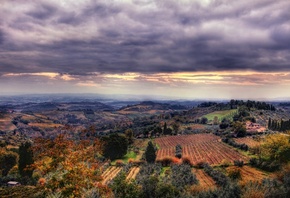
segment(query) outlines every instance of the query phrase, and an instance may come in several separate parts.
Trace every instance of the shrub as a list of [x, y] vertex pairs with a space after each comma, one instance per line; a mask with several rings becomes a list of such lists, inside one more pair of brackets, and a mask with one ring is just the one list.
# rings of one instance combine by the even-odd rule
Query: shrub
[[157, 163], [161, 163], [162, 166], [168, 166], [173, 162], [172, 157], [166, 156], [168, 157], [165, 157], [161, 159], [157, 160]]
[[204, 187], [200, 185], [193, 185], [189, 190], [189, 191], [192, 196], [196, 196], [203, 192], [206, 192], [204, 191], [209, 190]]
[[241, 179], [241, 173], [239, 168], [233, 167], [235, 168], [230, 169], [228, 172], [228, 177], [232, 179], [233, 180], [237, 180]]
[[191, 166], [192, 166], [192, 163], [189, 157], [185, 156], [187, 157], [182, 157], [182, 164], [187, 164]]
[[261, 158], [259, 159], [255, 158], [251, 158], [249, 161], [249, 162], [251, 166], [259, 168], [266, 171], [270, 171], [271, 172], [276, 171], [281, 169], [281, 163], [279, 161], [275, 161], [274, 159], [274, 161], [266, 160]]
[[200, 169], [203, 168], [204, 168], [204, 167], [207, 163], [203, 161], [200, 161], [196, 163], [196, 167]]
[[223, 167], [227, 167], [231, 165], [231, 162], [225, 159], [224, 158], [221, 162], [220, 166]]
[[242, 160], [235, 160], [234, 163], [234, 165], [239, 167], [243, 167], [244, 163]]
[[180, 164], [181, 162], [181, 160], [179, 158], [175, 157], [172, 158], [172, 163], [175, 164]]
[[251, 183], [253, 182], [249, 183], [243, 188], [243, 197], [246, 198], [262, 198], [266, 197], [263, 195], [266, 193], [264, 193], [266, 189], [265, 189], [257, 182]]
[[222, 138], [222, 141], [225, 143], [229, 144], [229, 145], [242, 150], [247, 151], [248, 151], [249, 148], [248, 145], [247, 145], [243, 143], [244, 144], [239, 144], [234, 141], [233, 139], [227, 138]]
[[176, 157], [180, 159], [182, 156], [182, 149], [181, 145], [177, 144], [179, 145], [176, 145], [176, 149], [175, 156]]
[[188, 185], [197, 184], [198, 182], [195, 175], [192, 173], [191, 168], [189, 165], [183, 165], [185, 164], [177, 165], [175, 164], [171, 166], [171, 172], [172, 170], [171, 179], [172, 183], [176, 188], [180, 190], [184, 188], [184, 186]]
[[132, 164], [135, 160], [131, 158], [129, 158], [128, 161], [129, 164]]
[[217, 185], [221, 186], [225, 186], [229, 184], [229, 181], [226, 175], [225, 175], [221, 172], [213, 169], [209, 164], [205, 164], [204, 166], [204, 170], [206, 174], [207, 174], [211, 177], [212, 177], [214, 181], [215, 181]]
[[116, 160], [116, 166], [119, 167], [124, 166], [124, 162], [121, 160]]
[[249, 163], [250, 165], [255, 167], [255, 165], [256, 167], [258, 163], [258, 159], [256, 158], [250, 158]]

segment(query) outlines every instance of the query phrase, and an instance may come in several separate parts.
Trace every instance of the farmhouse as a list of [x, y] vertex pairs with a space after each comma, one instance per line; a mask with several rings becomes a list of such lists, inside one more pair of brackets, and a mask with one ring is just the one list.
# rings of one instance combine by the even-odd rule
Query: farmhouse
[[10, 186], [19, 186], [21, 184], [18, 182], [14, 181], [11, 181], [7, 182], [7, 185]]
[[247, 132], [263, 132], [265, 131], [265, 127], [262, 127], [260, 124], [251, 122], [246, 122], [246, 128]]

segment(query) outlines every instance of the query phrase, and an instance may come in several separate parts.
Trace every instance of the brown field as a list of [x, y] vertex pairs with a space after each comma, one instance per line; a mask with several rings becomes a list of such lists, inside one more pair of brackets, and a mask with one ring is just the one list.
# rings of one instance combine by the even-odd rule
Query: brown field
[[50, 128], [60, 127], [64, 126], [60, 124], [48, 123], [30, 123], [27, 125], [36, 127], [41, 128]]
[[103, 179], [102, 182], [102, 184], [106, 185], [110, 183], [109, 182], [113, 180], [116, 176], [122, 169], [121, 167], [111, 166], [106, 170], [105, 170], [103, 174], [101, 175]]
[[7, 115], [3, 115], [2, 117], [1, 115], [0, 122], [0, 130], [3, 131], [11, 131], [15, 129], [16, 129], [16, 127], [13, 123], [12, 125], [12, 118], [13, 120], [12, 116]]
[[252, 148], [258, 146], [260, 146], [262, 142], [263, 141], [258, 141], [254, 139], [251, 137], [244, 137], [242, 138], [234, 138], [234, 141], [240, 144], [245, 144]]
[[33, 121], [37, 119], [40, 119], [32, 115], [24, 114], [21, 118], [21, 119], [29, 121]]
[[254, 181], [261, 182], [263, 179], [271, 177], [272, 176], [266, 173], [249, 166], [246, 166], [246, 165], [242, 167], [233, 167], [235, 166], [229, 167], [227, 169], [228, 172], [230, 169], [237, 168], [240, 170], [242, 178], [241, 181], [243, 183], [247, 183], [251, 181]]
[[173, 136], [163, 137], [155, 139], [155, 143], [156, 142], [160, 148], [157, 152], [157, 160], [161, 160], [165, 157], [175, 157], [175, 146], [179, 143], [182, 147], [182, 156], [190, 159], [192, 164], [196, 164], [200, 162], [206, 162], [210, 164], [216, 165], [220, 164], [224, 161], [232, 162], [235, 160], [242, 160], [246, 162], [248, 161], [248, 158], [229, 146], [221, 142], [217, 136], [210, 134], [195, 134], [193, 135]]
[[135, 179], [136, 175], [139, 173], [140, 169], [139, 167], [132, 167], [127, 175], [126, 180], [130, 180]]
[[187, 125], [184, 125], [183, 128], [189, 128], [189, 126], [191, 130], [200, 129], [205, 129], [205, 126], [201, 124], [191, 124]]
[[201, 169], [195, 169], [194, 167], [193, 172], [196, 176], [199, 182], [199, 185], [205, 189], [209, 189], [209, 188], [211, 189], [216, 187], [214, 180], [209, 176]]

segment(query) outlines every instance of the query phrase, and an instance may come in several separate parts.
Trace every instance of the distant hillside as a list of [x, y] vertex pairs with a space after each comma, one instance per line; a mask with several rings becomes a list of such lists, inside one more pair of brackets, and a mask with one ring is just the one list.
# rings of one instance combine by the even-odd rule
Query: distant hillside
[[174, 104], [162, 103], [150, 101], [145, 101], [138, 104], [130, 105], [123, 107], [118, 110], [123, 111], [135, 111], [142, 112], [154, 110], [186, 110], [187, 108], [187, 107], [180, 105]]
[[10, 104], [10, 108], [18, 111], [27, 112], [35, 112], [50, 111], [57, 110], [76, 111], [81, 111], [85, 110], [90, 109], [94, 111], [110, 111], [114, 109], [112, 106], [108, 105], [98, 102], [69, 102], [65, 103], [47, 102], [44, 102], [40, 103], [28, 103], [19, 105], [11, 106]]

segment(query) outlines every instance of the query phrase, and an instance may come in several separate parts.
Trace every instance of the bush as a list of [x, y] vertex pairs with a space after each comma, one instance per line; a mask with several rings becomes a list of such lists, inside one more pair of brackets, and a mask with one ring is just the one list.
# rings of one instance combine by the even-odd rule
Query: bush
[[244, 163], [242, 160], [235, 160], [234, 163], [234, 165], [239, 167], [243, 167]]
[[195, 166], [200, 169], [203, 168], [204, 168], [204, 167], [207, 163], [203, 161], [200, 161], [196, 163]]
[[281, 169], [281, 163], [279, 161], [275, 161], [274, 159], [274, 161], [266, 160], [261, 158], [259, 159], [255, 158], [251, 158], [249, 161], [249, 163], [251, 166], [259, 168], [266, 171], [273, 172]]
[[244, 144], [239, 144], [234, 141], [233, 139], [227, 138], [222, 138], [222, 141], [225, 143], [229, 144], [229, 145], [242, 150], [247, 151], [248, 151], [249, 148], [248, 145], [247, 145], [243, 143]]
[[256, 158], [250, 158], [249, 163], [250, 165], [256, 167], [258, 163], [258, 159]]
[[228, 172], [228, 177], [232, 179], [233, 180], [237, 180], [241, 179], [241, 173], [239, 168], [233, 167], [235, 168], [230, 169]]
[[179, 145], [176, 145], [176, 149], [175, 156], [176, 157], [180, 159], [182, 156], [182, 149], [181, 145], [177, 144]]
[[187, 185], [197, 184], [198, 182], [195, 175], [192, 173], [191, 169], [192, 168], [188, 165], [180, 164], [182, 165], [172, 165], [171, 168], [172, 172], [171, 177], [172, 185], [176, 187], [176, 188], [180, 190], [184, 188]]
[[225, 175], [221, 172], [213, 169], [209, 164], [205, 164], [204, 166], [204, 170], [206, 174], [207, 174], [211, 177], [212, 177], [214, 181], [215, 181], [217, 185], [221, 186], [225, 186], [229, 184], [229, 181], [226, 175]]
[[182, 164], [186, 164], [192, 166], [192, 163], [189, 157], [185, 156], [187, 157], [183, 157], [182, 160]]
[[220, 166], [223, 167], [227, 167], [231, 165], [231, 162], [225, 159], [224, 158], [221, 162]]
[[116, 160], [116, 165], [117, 167], [121, 167], [125, 165], [123, 161], [121, 160]]
[[156, 161], [157, 163], [161, 163], [162, 166], [170, 166], [171, 163], [173, 163], [173, 158], [168, 156], [166, 157], [165, 157]]

